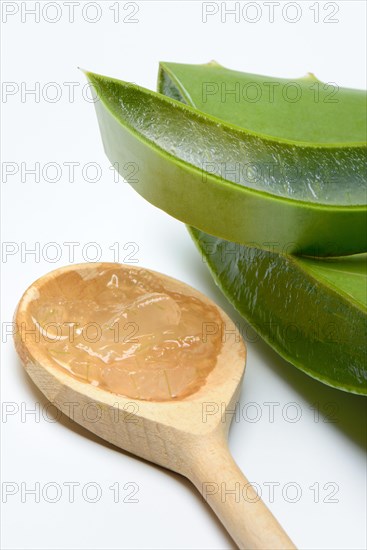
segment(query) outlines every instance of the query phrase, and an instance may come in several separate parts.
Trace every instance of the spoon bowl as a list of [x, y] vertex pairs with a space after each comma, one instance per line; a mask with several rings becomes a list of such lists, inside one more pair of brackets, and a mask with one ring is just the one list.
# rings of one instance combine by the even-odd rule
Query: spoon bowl
[[[57, 408], [84, 427], [103, 439], [128, 452], [185, 476], [196, 486], [221, 520], [240, 548], [279, 549], [295, 547], [234, 462], [227, 448], [227, 434], [238, 397], [245, 367], [246, 349], [238, 330], [231, 319], [215, 304], [204, 295], [188, 285], [160, 273], [134, 267], [134, 277], [158, 277], [165, 289], [174, 296], [190, 297], [215, 310], [218, 316], [215, 324], [210, 325], [209, 334], [220, 334], [220, 349], [214, 365], [199, 387], [186, 394], [168, 400], [138, 399], [125, 396], [79, 379], [61, 366], [50, 353], [46, 344], [56, 337], [43, 332], [35, 317], [35, 311], [42, 306], [42, 300], [61, 308], [60, 294], [70, 293], [69, 298], [85, 297], [87, 308], [91, 309], [93, 293], [97, 291], [96, 277], [111, 270], [121, 278], [126, 276], [131, 267], [119, 264], [95, 263], [68, 266], [56, 270], [40, 278], [27, 289], [20, 301], [15, 316], [16, 328], [15, 345], [24, 367], [36, 385]], [[202, 339], [209, 337], [203, 330]]]

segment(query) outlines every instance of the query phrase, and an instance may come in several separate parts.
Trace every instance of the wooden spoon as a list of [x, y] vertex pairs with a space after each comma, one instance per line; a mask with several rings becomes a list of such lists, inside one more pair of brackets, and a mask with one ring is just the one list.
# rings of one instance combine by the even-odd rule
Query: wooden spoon
[[[20, 300], [15, 316], [17, 331], [15, 335], [16, 348], [24, 366], [34, 382], [49, 400], [64, 413], [87, 429], [109, 442], [124, 450], [185, 476], [194, 484], [217, 515], [240, 548], [249, 549], [295, 549], [294, 545], [244, 476], [230, 455], [227, 444], [227, 434], [237, 400], [245, 366], [246, 348], [234, 324], [225, 313], [205, 296], [193, 288], [179, 281], [155, 272], [144, 271], [160, 278], [166, 287], [176, 292], [195, 297], [210, 306], [214, 306], [220, 316], [223, 334], [221, 349], [214, 367], [198, 390], [183, 398], [160, 402], [127, 398], [75, 378], [57, 364], [44, 345], [35, 336], [35, 321], [32, 313], [35, 300], [42, 296], [58, 304], [60, 289], [59, 281], [70, 281], [70, 286], [75, 285], [75, 273], [81, 274], [86, 282], [96, 271], [107, 269], [127, 270], [132, 267], [107, 263], [74, 265], [58, 269], [44, 276], [31, 285]], [[94, 414], [85, 414], [92, 405], [98, 412], [98, 422]]]

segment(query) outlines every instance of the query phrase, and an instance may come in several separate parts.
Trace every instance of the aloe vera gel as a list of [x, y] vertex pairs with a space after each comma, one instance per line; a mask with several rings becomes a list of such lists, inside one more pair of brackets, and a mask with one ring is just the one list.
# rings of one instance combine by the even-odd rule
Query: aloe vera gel
[[180, 292], [161, 278], [159, 274], [141, 269], [123, 269], [114, 264], [108, 269], [97, 267], [93, 269], [69, 271], [43, 285], [29, 306], [37, 339], [55, 365], [77, 379], [117, 394], [132, 398], [159, 401], [183, 398], [195, 392], [201, 387], [216, 364], [221, 347], [220, 330], [212, 330], [221, 325], [221, 318], [217, 307], [205, 303], [196, 297]]

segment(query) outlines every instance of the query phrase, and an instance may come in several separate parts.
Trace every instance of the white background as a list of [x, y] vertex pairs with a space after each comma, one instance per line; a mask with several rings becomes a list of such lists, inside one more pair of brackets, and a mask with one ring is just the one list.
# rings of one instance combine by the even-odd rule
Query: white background
[[[93, 105], [81, 94], [85, 81], [76, 66], [155, 88], [159, 60], [201, 64], [213, 59], [230, 68], [267, 75], [295, 78], [311, 70], [322, 80], [359, 88], [365, 87], [365, 1], [330, 3], [338, 6], [337, 23], [323, 22], [333, 8], [320, 1], [320, 23], [314, 22], [313, 2], [297, 2], [302, 15], [297, 23], [287, 23], [278, 7], [273, 24], [269, 22], [268, 7], [258, 1], [262, 15], [256, 24], [229, 16], [221, 22], [220, 11], [202, 23], [202, 2], [138, 2], [137, 23], [122, 22], [134, 8], [122, 4], [118, 22], [114, 22], [113, 2], [99, 2], [101, 17], [97, 23], [87, 22], [97, 14], [93, 6], [83, 13], [84, 1], [75, 4], [75, 22], [70, 22], [66, 3], [59, 2], [61, 17], [57, 23], [47, 22], [58, 15], [53, 2], [37, 23], [23, 9], [34, 7], [35, 2], [2, 2], [2, 11], [20, 9], [2, 24], [2, 78], [14, 95], [3, 96], [3, 162], [13, 162], [19, 171], [3, 182], [2, 238], [5, 243], [14, 243], [14, 255], [3, 257], [2, 323], [10, 323], [18, 299], [29, 284], [50, 270], [71, 262], [65, 242], [78, 242], [74, 261], [84, 261], [95, 252], [85, 244], [96, 241], [102, 250], [102, 261], [125, 260], [132, 248], [122, 249], [126, 243], [137, 243], [135, 257], [142, 266], [158, 270], [188, 282], [217, 301], [235, 320], [240, 320], [218, 291], [183, 225], [144, 201], [120, 178], [117, 182], [102, 148]], [[23, 419], [24, 408], [42, 407], [47, 403], [23, 372], [10, 339], [3, 335], [2, 396], [8, 415], [2, 415], [2, 476], [4, 500], [4, 483], [13, 482], [14, 492], [2, 506], [2, 544], [4, 549], [143, 549], [214, 549], [235, 548], [232, 542], [210, 510], [185, 479], [122, 453], [98, 440], [65, 418], [56, 423], [28, 414]], [[294, 369], [259, 339], [248, 343], [248, 363], [240, 404], [240, 419], [231, 428], [230, 447], [235, 459], [249, 479], [260, 486], [265, 501], [300, 549], [361, 549], [366, 547], [366, 466], [363, 448], [366, 421], [364, 399], [326, 387]], [[30, 488], [36, 484], [57, 483], [63, 491], [59, 501], [51, 504], [52, 490], [36, 504], [32, 495], [22, 495], [21, 486]], [[41, 169], [49, 162], [58, 162], [63, 172], [58, 183], [51, 183], [52, 171], [37, 183], [34, 176], [23, 173], [39, 161]], [[91, 161], [100, 164], [102, 175], [95, 184], [83, 178], [82, 168]], [[83, 486], [90, 482], [99, 485], [102, 496], [98, 503], [87, 502], [82, 493]], [[137, 503], [121, 502], [130, 492], [122, 487], [128, 481], [138, 485]], [[57, 243], [63, 254], [56, 264], [47, 259], [56, 251], [46, 247], [49, 242]], [[65, 482], [80, 482], [71, 504]], [[40, 246], [40, 257], [20, 255], [22, 250]], [[40, 83], [40, 98], [20, 93]], [[70, 181], [66, 163], [77, 162], [74, 183]], [[111, 485], [120, 483], [120, 502], [115, 503]], [[278, 483], [271, 503], [267, 482]], [[68, 82], [79, 83], [72, 99]], [[268, 403], [277, 403], [271, 423]], [[119, 258], [109, 247], [120, 242]], [[331, 502], [326, 502], [334, 486], [338, 489]], [[301, 492], [297, 502], [290, 502], [295, 496], [294, 486]], [[58, 101], [51, 102], [55, 90], [62, 94]], [[310, 487], [319, 487], [319, 503]], [[325, 412], [330, 411], [335, 422], [328, 421]], [[296, 422], [289, 421], [296, 414], [301, 418]], [[295, 18], [291, 7], [287, 18]], [[57, 83], [53, 90], [46, 84]], [[95, 496], [92, 489], [86, 498]]]

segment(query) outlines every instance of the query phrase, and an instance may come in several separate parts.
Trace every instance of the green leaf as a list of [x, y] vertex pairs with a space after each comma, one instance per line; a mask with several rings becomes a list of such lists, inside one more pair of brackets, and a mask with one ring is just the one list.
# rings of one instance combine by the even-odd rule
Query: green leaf
[[251, 324], [260, 335], [285, 359], [314, 378], [339, 389], [359, 394], [367, 394], [367, 361], [366, 352], [367, 330], [366, 299], [366, 254], [327, 260], [315, 260], [277, 254], [235, 244], [206, 234], [194, 228], [190, 228], [191, 234], [210, 270], [214, 279], [224, 294], [233, 305]]
[[[254, 327], [263, 338], [287, 360], [311, 376], [327, 384], [346, 391], [362, 394], [367, 394], [367, 269], [366, 254], [328, 259], [305, 258], [275, 253], [245, 246], [214, 237], [194, 228], [188, 229], [206, 261], [214, 279], [230, 302]], [[349, 106], [349, 97], [354, 91], [347, 90], [340, 95], [341, 110], [336, 109], [328, 127], [328, 117], [310, 108], [307, 125], [297, 125], [297, 139], [314, 134], [319, 141], [323, 131], [326, 139], [329, 135], [341, 141], [348, 139], [357, 141], [364, 133], [365, 123], [357, 114], [365, 109], [360, 102], [357, 110], [357, 97], [361, 97], [360, 92], [355, 92], [353, 101]], [[213, 74], [213, 66], [200, 66], [169, 64], [163, 63], [160, 70], [159, 89], [194, 105], [212, 114], [218, 107], [216, 101], [202, 103], [200, 93], [203, 83], [209, 82]], [[237, 106], [238, 122], [249, 124], [255, 132], [266, 122], [269, 134], [283, 136], [292, 132], [292, 125], [282, 117], [264, 120], [262, 115], [266, 112], [267, 105], [257, 105], [245, 112]], [[221, 104], [221, 117], [231, 120], [235, 106], [229, 99]], [[221, 82], [232, 82], [233, 72], [225, 69], [220, 68]], [[236, 74], [236, 79], [252, 79], [253, 75]], [[303, 112], [292, 111], [299, 123]], [[352, 118], [347, 118], [348, 109], [357, 111]], [[276, 107], [278, 113], [286, 106], [282, 103]]]
[[199, 110], [236, 125], [254, 132], [294, 141], [321, 143], [365, 143], [367, 134], [366, 91], [342, 88], [333, 83], [322, 83], [310, 72], [306, 77], [294, 80], [250, 74], [224, 68], [215, 62], [203, 65], [192, 65], [161, 62], [158, 83], [160, 92], [194, 106]]
[[[106, 154], [123, 175], [124, 163], [135, 162], [139, 167], [139, 177], [129, 183], [147, 200], [177, 218], [215, 236], [264, 249], [272, 242], [278, 252], [302, 253], [314, 256], [335, 256], [367, 251], [366, 175], [365, 170], [366, 148], [360, 141], [336, 143], [297, 141], [266, 135], [225, 122], [181, 102], [127, 83], [87, 72], [87, 77], [95, 87], [100, 100], [95, 104]], [[182, 90], [171, 86], [171, 95], [182, 100]], [[186, 102], [192, 101], [185, 87]], [[167, 80], [163, 88], [169, 90]]]

